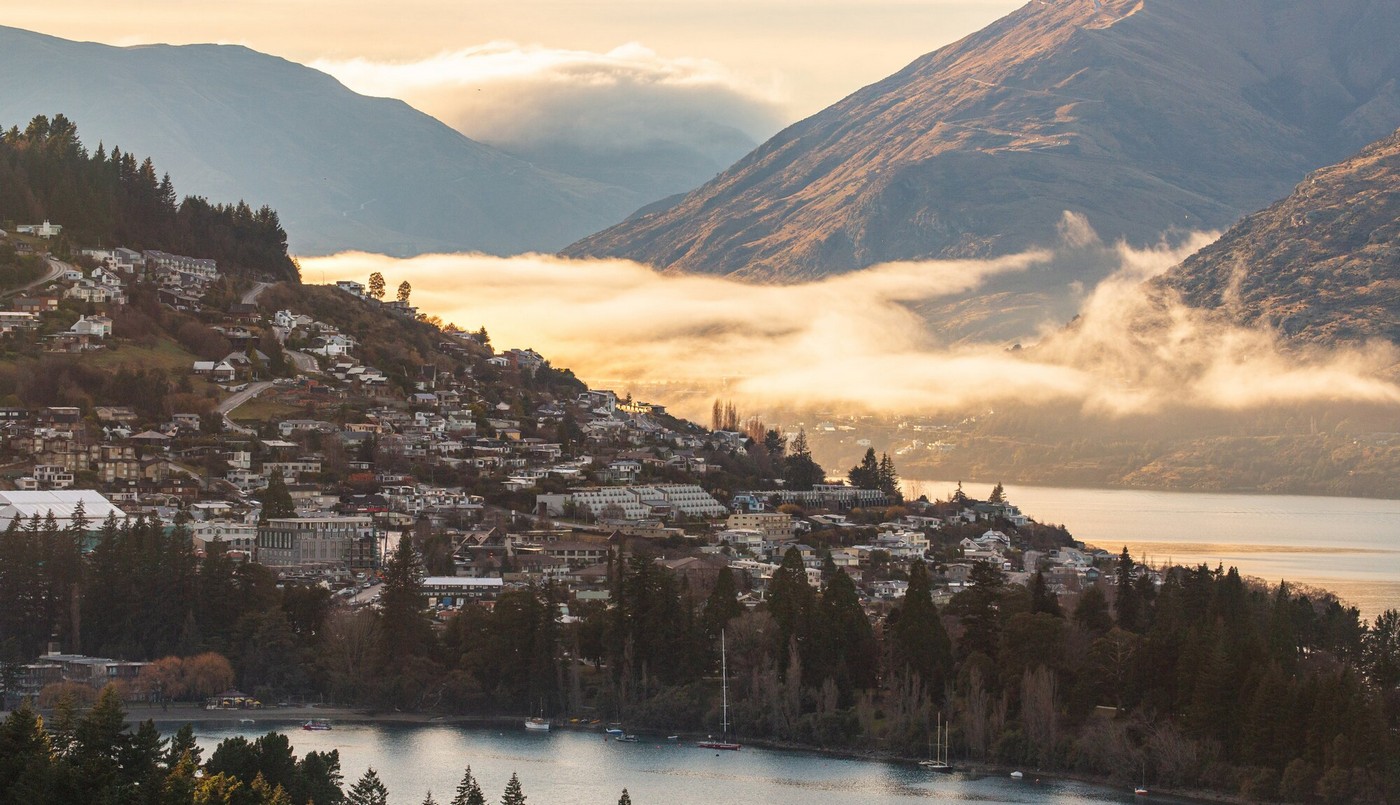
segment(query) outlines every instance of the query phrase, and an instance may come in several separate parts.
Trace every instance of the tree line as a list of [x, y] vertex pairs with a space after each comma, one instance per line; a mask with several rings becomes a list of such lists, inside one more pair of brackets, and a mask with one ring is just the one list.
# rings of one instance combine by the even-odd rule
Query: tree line
[[[298, 759], [287, 736], [273, 731], [251, 741], [239, 735], [220, 742], [206, 761], [189, 724], [170, 737], [163, 737], [150, 719], [140, 723], [134, 731], [128, 727], [119, 692], [109, 685], [89, 710], [79, 713], [69, 701], [60, 702], [47, 722], [25, 702], [0, 723], [0, 801], [38, 805], [74, 805], [78, 803], [122, 803], [137, 805], [389, 805], [389, 791], [371, 766], [346, 789], [338, 750], [311, 751]], [[442, 805], [486, 805], [486, 795], [468, 765], [453, 797]], [[512, 774], [499, 800], [501, 805], [525, 805], [527, 799], [517, 775]], [[430, 790], [422, 801], [423, 805], [439, 805]], [[630, 805], [631, 799], [624, 788], [618, 805]]]
[[276, 212], [266, 205], [255, 209], [243, 200], [231, 204], [213, 203], [195, 195], [179, 200], [169, 174], [159, 174], [150, 157], [142, 160], [114, 145], [109, 153], [103, 143], [91, 154], [80, 141], [76, 124], [60, 113], [51, 118], [36, 115], [23, 130], [16, 125], [0, 134], [0, 220], [34, 224], [46, 219], [65, 227], [53, 248], [64, 254], [75, 244], [159, 250], [217, 260], [222, 272], [293, 281], [300, 279], [298, 269], [287, 253], [287, 235]]
[[432, 535], [406, 535], [386, 561], [379, 609], [333, 609], [325, 589], [278, 583], [262, 566], [231, 561], [216, 542], [203, 558], [194, 557], [185, 525], [138, 518], [97, 527], [91, 554], [83, 556], [81, 530], [34, 519], [0, 533], [0, 634], [11, 663], [35, 656], [52, 633], [68, 648], [134, 660], [217, 652], [229, 659], [237, 684], [263, 697], [308, 695], [348, 704], [437, 712], [585, 717], [662, 730], [718, 731], [720, 634], [727, 644], [732, 722], [740, 735], [819, 746], [871, 746], [906, 756], [921, 755], [940, 712], [950, 723], [954, 758], [1066, 770], [1132, 783], [1144, 770], [1154, 786], [1207, 788], [1266, 800], [1380, 802], [1400, 794], [1400, 613], [1388, 610], [1369, 624], [1326, 592], [1254, 583], [1223, 567], [1144, 569], [1125, 552], [1104, 578], [1063, 606], [1043, 573], [1017, 585], [991, 564], [976, 563], [960, 591], [936, 605], [931, 570], [924, 560], [908, 563], [906, 594], [891, 604], [870, 603], [828, 555], [813, 569], [796, 548], [788, 551], [756, 609], [739, 601], [746, 580], [726, 566], [696, 573], [675, 572], [643, 552], [610, 555], [610, 602], [571, 602], [551, 584], [506, 590], [490, 607], [468, 604], [455, 613], [430, 615], [423, 597], [421, 551]]

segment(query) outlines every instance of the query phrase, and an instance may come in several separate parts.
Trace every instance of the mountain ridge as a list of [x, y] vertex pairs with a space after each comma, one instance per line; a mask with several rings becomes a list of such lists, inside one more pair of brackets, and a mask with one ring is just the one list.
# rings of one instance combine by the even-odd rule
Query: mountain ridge
[[645, 202], [626, 190], [549, 171], [470, 139], [400, 100], [358, 95], [327, 74], [241, 45], [144, 45], [126, 48], [63, 39], [0, 25], [0, 71], [19, 78], [0, 88], [0, 119], [19, 124], [38, 114], [62, 113], [81, 122], [90, 142], [114, 143], [154, 157], [195, 194], [213, 198], [260, 198], [279, 209], [295, 250], [304, 254], [357, 249], [403, 255], [435, 250], [475, 250], [498, 254], [554, 249]]
[[[894, 260], [989, 257], [1055, 243], [1065, 210], [1084, 215], [1107, 243], [1154, 244], [1166, 233], [1220, 229], [1285, 194], [1307, 171], [1339, 159], [1400, 124], [1400, 60], [1384, 42], [1391, 33], [1400, 35], [1400, 7], [1367, 0], [1344, 0], [1325, 9], [1301, 0], [1225, 2], [1221, 0], [1104, 0], [1101, 10], [1084, 2], [1034, 3], [785, 129], [725, 172], [668, 208], [644, 212], [565, 248], [566, 257], [630, 257], [667, 271], [722, 274], [764, 281], [802, 281]], [[984, 292], [1010, 292], [1027, 309], [1073, 315], [1069, 287], [1106, 276], [1097, 268], [984, 288]], [[1036, 326], [1029, 313], [1015, 321], [1023, 332]]]
[[1189, 306], [1214, 310], [1242, 325], [1270, 327], [1289, 342], [1327, 344], [1383, 339], [1400, 346], [1400, 133], [1399, 129], [1347, 159], [1313, 172], [1285, 198], [1243, 220], [1215, 241], [1154, 282], [1155, 287], [1175, 290]]

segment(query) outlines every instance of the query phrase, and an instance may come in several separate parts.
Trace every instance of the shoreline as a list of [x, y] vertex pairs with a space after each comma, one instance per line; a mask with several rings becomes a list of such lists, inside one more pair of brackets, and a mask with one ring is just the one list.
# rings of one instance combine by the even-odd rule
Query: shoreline
[[[149, 720], [159, 724], [191, 724], [201, 722], [237, 724], [250, 719], [252, 727], [297, 728], [307, 720], [320, 719], [345, 723], [428, 726], [439, 725], [481, 728], [496, 727], [521, 727], [526, 716], [450, 715], [425, 712], [382, 711], [340, 706], [275, 707], [256, 709], [207, 710], [198, 705], [182, 705], [165, 708], [148, 705], [136, 705], [127, 710], [126, 721], [133, 725]], [[885, 750], [814, 746], [776, 740], [748, 738], [743, 740], [744, 747], [904, 766], [916, 766], [921, 758], [905, 756]], [[955, 773], [978, 777], [1006, 777], [1013, 771], [1022, 770], [1029, 786], [1041, 780], [1072, 781], [1107, 789], [1121, 788], [1109, 779], [1067, 771], [1040, 771], [1002, 764], [963, 761], [956, 764]], [[1195, 789], [1154, 788], [1151, 794], [1185, 802], [1236, 805], [1251, 801], [1236, 794]], [[556, 731], [597, 732], [603, 725], [554, 723], [551, 728]], [[702, 739], [704, 734], [680, 732], [680, 740], [683, 744]]]
[[[131, 727], [148, 720], [160, 725], [179, 725], [201, 723], [239, 724], [247, 720], [254, 729], [266, 727], [288, 731], [299, 729], [302, 723], [314, 719], [345, 723], [428, 726], [441, 725], [480, 728], [503, 727], [522, 727], [527, 716], [446, 715], [426, 712], [382, 711], [343, 706], [307, 706], [209, 710], [199, 705], [183, 704], [165, 707], [137, 704], [127, 707], [125, 721]], [[744, 738], [744, 747], [904, 766], [916, 766], [921, 758], [904, 756], [885, 750], [813, 746], [777, 740]], [[1039, 771], [1008, 765], [964, 760], [956, 763], [955, 772], [976, 777], [1002, 777], [1019, 770], [1026, 774], [1028, 786], [1043, 780], [1072, 781], [1114, 790], [1122, 787], [1109, 779], [1068, 771]], [[1154, 788], [1151, 794], [1190, 803], [1240, 805], [1252, 801], [1235, 794], [1196, 789]], [[603, 725], [556, 723], [551, 728], [558, 731], [594, 732]], [[704, 734], [681, 732], [679, 740], [684, 743], [702, 739]], [[53, 714], [43, 709], [40, 713], [47, 719]], [[2, 711], [0, 720], [8, 716], [10, 711]]]

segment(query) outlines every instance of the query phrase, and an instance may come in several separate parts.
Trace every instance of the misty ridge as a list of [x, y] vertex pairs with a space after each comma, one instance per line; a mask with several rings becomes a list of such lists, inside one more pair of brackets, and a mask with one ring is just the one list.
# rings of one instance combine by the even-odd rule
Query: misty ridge
[[[1186, 408], [1230, 412], [1287, 404], [1339, 402], [1391, 405], [1400, 402], [1395, 376], [1400, 354], [1388, 341], [1329, 347], [1290, 344], [1266, 327], [1234, 325], [1217, 312], [1189, 307], [1169, 288], [1146, 284], [1217, 238], [1217, 233], [1196, 233], [1176, 243], [1142, 249], [1102, 242], [1083, 218], [1066, 212], [1058, 243], [996, 259], [898, 262], [800, 284], [769, 285], [711, 276], [665, 274], [638, 263], [617, 259], [574, 260], [535, 254], [503, 258], [477, 254], [440, 254], [401, 259], [361, 252], [302, 260], [308, 281], [361, 280], [378, 270], [393, 284], [408, 279], [419, 308], [469, 330], [485, 325], [496, 345], [534, 348], [582, 376], [616, 383], [677, 381], [720, 390], [747, 410], [837, 407], [855, 413], [900, 414], [968, 410], [1026, 399], [1079, 406], [1085, 414], [1123, 416]], [[1018, 343], [956, 341], [924, 320], [915, 307], [974, 291], [988, 281], [1033, 271], [1067, 275], [1078, 261], [1112, 262], [1112, 275], [1082, 294], [1081, 314], [1069, 323], [1048, 318]], [[696, 398], [671, 405], [681, 415], [703, 420], [710, 401]]]

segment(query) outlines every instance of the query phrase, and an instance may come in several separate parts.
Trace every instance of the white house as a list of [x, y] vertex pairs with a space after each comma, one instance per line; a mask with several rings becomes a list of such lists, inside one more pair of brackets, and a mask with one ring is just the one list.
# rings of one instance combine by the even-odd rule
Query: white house
[[112, 333], [112, 319], [105, 316], [83, 316], [69, 328], [74, 334], [87, 335], [97, 338], [105, 338]]

